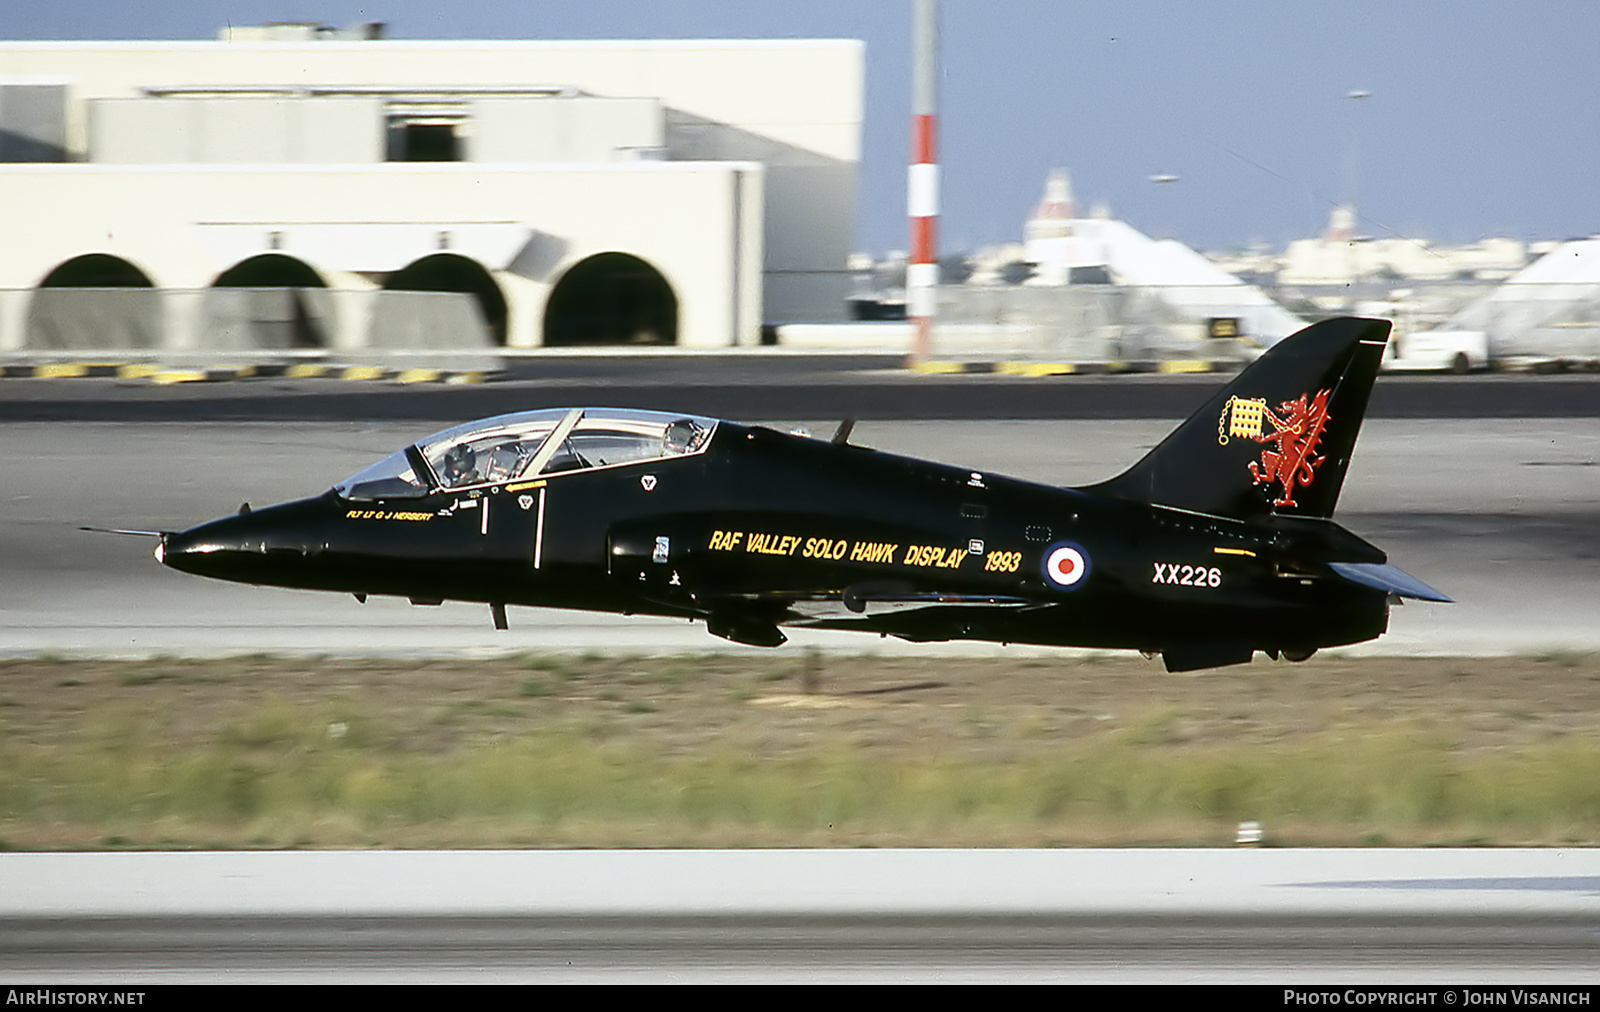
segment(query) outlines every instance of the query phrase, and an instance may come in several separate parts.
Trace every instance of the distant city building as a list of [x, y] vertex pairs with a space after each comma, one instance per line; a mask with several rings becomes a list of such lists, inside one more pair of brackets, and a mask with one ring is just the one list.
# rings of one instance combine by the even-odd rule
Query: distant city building
[[970, 255], [973, 271], [967, 280], [968, 285], [983, 286], [1021, 283], [1033, 274], [1033, 265], [1028, 262], [1026, 245], [1017, 241], [981, 247]]
[[1528, 248], [1521, 240], [1506, 238], [1487, 238], [1473, 244], [1453, 247], [1436, 247], [1425, 239], [1397, 237], [1371, 238], [1356, 235], [1356, 219], [1352, 207], [1342, 206], [1334, 208], [1322, 237], [1292, 241], [1283, 254], [1277, 280], [1285, 286], [1340, 285], [1373, 279], [1417, 281], [1474, 280], [1500, 280], [1510, 276], [1527, 264]]
[[[228, 29], [217, 42], [0, 42], [0, 291], [1, 350], [286, 344], [340, 349], [425, 344], [465, 306], [493, 342], [513, 346], [637, 343], [725, 346], [758, 343], [764, 322], [844, 319], [852, 279], [846, 261], [853, 234], [862, 109], [863, 49], [858, 41], [388, 41], [379, 25], [341, 31], [307, 24]], [[452, 293], [455, 307], [436, 320], [422, 310]]]
[[1024, 258], [1036, 268], [1031, 282], [1042, 285], [1058, 285], [1069, 282], [1073, 270], [1095, 269], [1105, 264], [1105, 252], [1088, 240], [1085, 229], [1078, 227], [1081, 219], [1066, 170], [1058, 168], [1048, 174], [1043, 196], [1024, 225]]

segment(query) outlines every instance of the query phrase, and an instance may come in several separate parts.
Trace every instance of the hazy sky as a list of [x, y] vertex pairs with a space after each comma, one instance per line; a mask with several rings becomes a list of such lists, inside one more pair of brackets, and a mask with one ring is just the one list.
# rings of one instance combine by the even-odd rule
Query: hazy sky
[[[1274, 247], [1321, 230], [1332, 205], [1356, 195], [1362, 232], [1457, 242], [1493, 235], [1559, 239], [1600, 232], [1600, 0], [1100, 0], [942, 0], [943, 248], [958, 249], [1016, 239], [1052, 165], [1069, 168], [1081, 204], [1105, 203], [1136, 227], [1214, 250], [1262, 240]], [[49, 5], [7, 0], [0, 10], [0, 37], [12, 39], [210, 39], [224, 23], [387, 21], [391, 38], [858, 38], [866, 41], [866, 101], [857, 242], [868, 253], [904, 248], [911, 0], [815, 0], [781, 5], [750, 0], [606, 0], [518, 3], [506, 0], [59, 0]], [[1152, 175], [1177, 175], [1177, 182], [1154, 183]]]

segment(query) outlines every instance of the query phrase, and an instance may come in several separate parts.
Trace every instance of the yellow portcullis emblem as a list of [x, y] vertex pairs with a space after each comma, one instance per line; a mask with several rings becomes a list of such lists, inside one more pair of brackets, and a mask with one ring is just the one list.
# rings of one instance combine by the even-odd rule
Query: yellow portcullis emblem
[[1264, 420], [1267, 414], [1266, 402], [1264, 398], [1247, 399], [1231, 396], [1225, 405], [1219, 419], [1219, 445], [1226, 445], [1231, 437], [1240, 437], [1260, 439], [1263, 433]]

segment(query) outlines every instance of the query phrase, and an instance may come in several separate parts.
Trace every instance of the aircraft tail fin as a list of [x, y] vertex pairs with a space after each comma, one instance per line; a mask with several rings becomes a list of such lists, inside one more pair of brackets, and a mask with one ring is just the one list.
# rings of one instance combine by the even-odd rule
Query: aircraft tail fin
[[1381, 320], [1338, 318], [1315, 324], [1288, 337], [1263, 354], [1128, 471], [1086, 492], [1244, 520], [1271, 514], [1325, 518], [1333, 514], [1391, 325]]

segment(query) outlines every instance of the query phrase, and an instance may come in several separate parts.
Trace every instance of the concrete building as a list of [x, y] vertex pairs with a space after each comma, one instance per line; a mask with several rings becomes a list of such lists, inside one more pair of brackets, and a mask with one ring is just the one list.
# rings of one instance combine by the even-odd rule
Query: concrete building
[[230, 32], [216, 42], [0, 43], [0, 350], [335, 348], [435, 347], [468, 333], [510, 347], [611, 344], [746, 345], [760, 342], [763, 323], [840, 320], [847, 314], [862, 109], [863, 50], [857, 41], [405, 42], [294, 25]]

